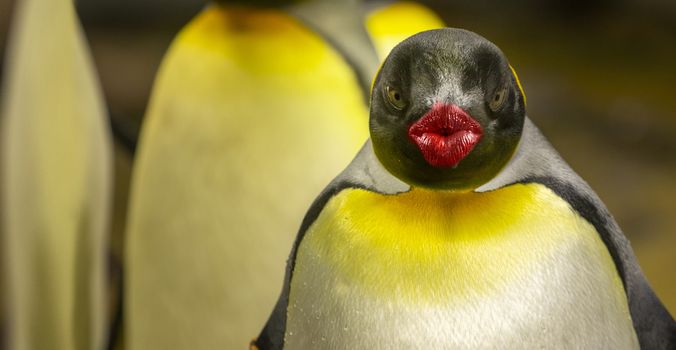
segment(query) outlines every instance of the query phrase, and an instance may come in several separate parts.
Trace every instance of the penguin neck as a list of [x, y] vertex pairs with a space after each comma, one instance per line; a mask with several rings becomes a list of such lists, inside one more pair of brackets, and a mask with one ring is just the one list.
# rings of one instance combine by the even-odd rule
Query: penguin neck
[[430, 207], [445, 208], [448, 210], [459, 206], [463, 206], [476, 200], [480, 194], [471, 190], [444, 190], [432, 189], [421, 187], [414, 187], [412, 186], [409, 191], [398, 194], [396, 200], [402, 206], [410, 208]]
[[450, 189], [434, 189], [416, 186], [410, 185], [410, 189], [408, 192], [412, 194], [440, 198], [461, 198], [465, 196], [470, 195], [475, 192], [476, 188]]

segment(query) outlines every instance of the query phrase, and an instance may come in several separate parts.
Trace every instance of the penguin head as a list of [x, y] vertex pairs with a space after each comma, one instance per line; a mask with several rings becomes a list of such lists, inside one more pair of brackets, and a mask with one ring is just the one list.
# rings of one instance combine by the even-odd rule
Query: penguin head
[[525, 116], [525, 98], [517, 78], [500, 49], [484, 38], [467, 30], [446, 28], [422, 32], [408, 38], [395, 47], [384, 62], [375, 79], [371, 94], [370, 132], [375, 154], [388, 171], [411, 186], [447, 190], [472, 190], [482, 185], [498, 174], [512, 156], [521, 137]]

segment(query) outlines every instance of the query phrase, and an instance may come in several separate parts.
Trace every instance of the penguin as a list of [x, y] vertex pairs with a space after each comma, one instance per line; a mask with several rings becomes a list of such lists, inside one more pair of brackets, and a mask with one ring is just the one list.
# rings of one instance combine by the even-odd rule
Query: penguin
[[1, 348], [18, 349], [99, 349], [105, 346], [107, 303], [105, 296], [106, 254], [112, 194], [112, 146], [107, 114], [96, 72], [72, 0], [25, 0], [16, 2], [12, 20], [3, 87], [0, 169], [1, 255], [3, 259], [2, 290], [7, 322], [3, 324]]
[[[284, 264], [298, 224], [316, 194], [346, 165], [368, 137], [368, 96], [372, 78], [381, 60], [373, 43], [403, 39], [417, 32], [442, 26], [442, 22], [421, 5], [389, 3], [367, 8], [357, 1], [259, 1], [249, 5], [241, 1], [220, 1], [205, 8], [178, 34], [161, 64], [141, 131], [132, 173], [125, 248], [124, 317], [124, 345], [129, 349], [245, 349], [265, 321], [278, 296], [275, 284], [284, 277]], [[410, 12], [412, 24], [370, 34], [365, 19], [384, 28], [380, 13], [392, 15], [391, 6]]]
[[467, 30], [446, 28], [415, 34], [394, 48], [376, 76], [371, 95], [369, 130], [371, 137], [348, 167], [327, 186], [308, 210], [291, 251], [281, 295], [252, 349], [477, 349], [496, 348], [673, 349], [676, 345], [676, 323], [649, 286], [623, 233], [594, 191], [566, 164], [526, 115], [526, 99], [517, 75], [500, 49], [483, 37]]

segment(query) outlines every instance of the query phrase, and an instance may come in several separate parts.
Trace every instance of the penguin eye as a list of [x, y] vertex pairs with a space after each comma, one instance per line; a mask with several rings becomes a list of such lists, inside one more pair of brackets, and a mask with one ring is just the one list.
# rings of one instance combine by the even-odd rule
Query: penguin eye
[[506, 86], [503, 86], [495, 92], [495, 93], [489, 102], [489, 107], [491, 111], [495, 112], [502, 107], [502, 106], [506, 100], [507, 92], [508, 91]]
[[406, 105], [405, 100], [404, 102], [403, 95], [399, 91], [389, 86], [386, 86], [385, 90], [387, 99], [390, 104], [397, 110], [403, 110]]

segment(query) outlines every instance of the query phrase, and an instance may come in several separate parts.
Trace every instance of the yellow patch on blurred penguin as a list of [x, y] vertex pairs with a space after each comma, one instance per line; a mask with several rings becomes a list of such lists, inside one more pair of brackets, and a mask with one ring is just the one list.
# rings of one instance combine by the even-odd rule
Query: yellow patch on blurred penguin
[[370, 36], [372, 39], [379, 57], [383, 60], [396, 45], [411, 35], [427, 30], [443, 27], [444, 25], [440, 18], [431, 10], [417, 3], [405, 1], [381, 4], [368, 10], [365, 23]]

